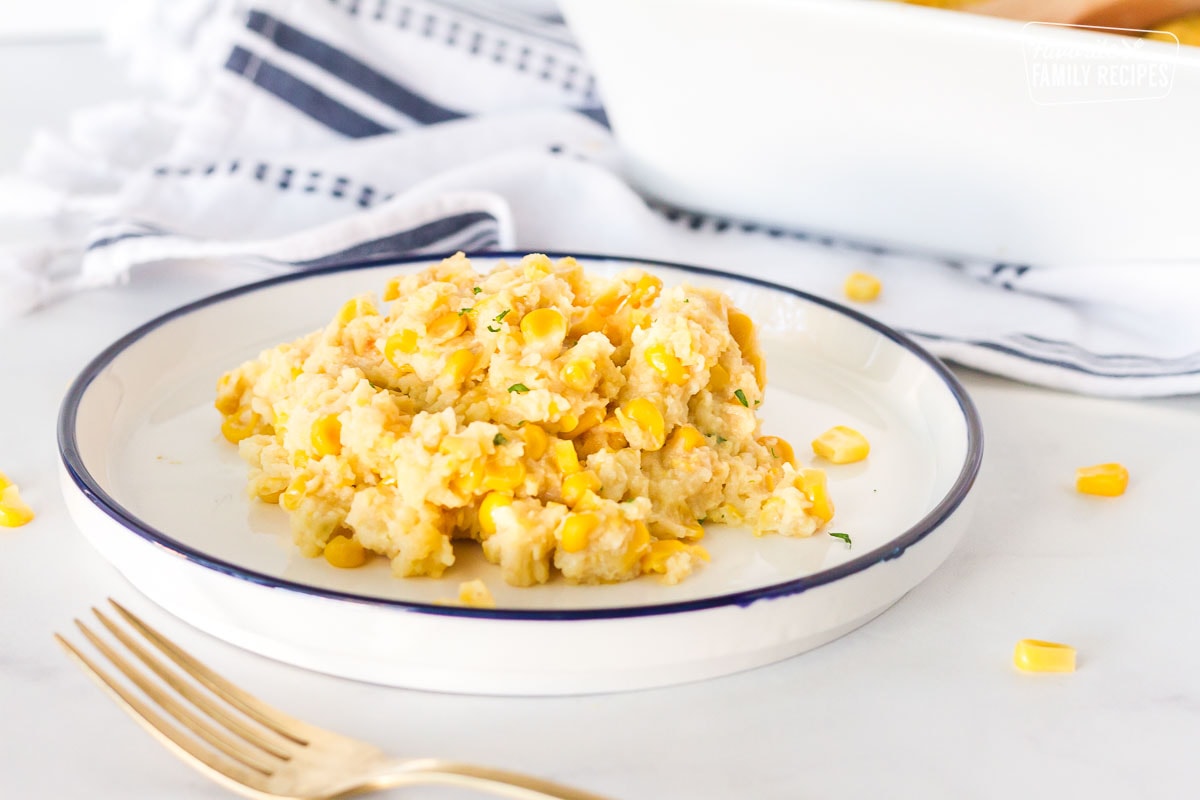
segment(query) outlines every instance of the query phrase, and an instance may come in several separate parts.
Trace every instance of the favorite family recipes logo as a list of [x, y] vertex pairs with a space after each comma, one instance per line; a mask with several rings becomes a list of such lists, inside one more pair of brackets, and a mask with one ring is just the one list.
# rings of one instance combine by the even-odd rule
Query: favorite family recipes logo
[[[1023, 30], [1024, 56], [1031, 100], [1040, 104], [1071, 104], [1153, 99], [1166, 97], [1170, 92], [1175, 72], [1175, 62], [1179, 44], [1177, 37], [1170, 33], [1031, 22]], [[1107, 32], [1104, 36], [1087, 35], [1083, 32]]]

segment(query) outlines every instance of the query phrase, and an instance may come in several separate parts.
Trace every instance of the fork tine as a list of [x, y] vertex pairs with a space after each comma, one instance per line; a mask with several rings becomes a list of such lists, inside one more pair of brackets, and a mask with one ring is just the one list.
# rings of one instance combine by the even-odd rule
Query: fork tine
[[110, 597], [109, 602], [125, 620], [189, 675], [226, 702], [237, 708], [260, 724], [301, 745], [306, 745], [310, 742], [304, 735], [310, 726], [273, 708], [228, 681], [190, 655]]
[[268, 739], [258, 730], [252, 728], [240, 718], [201, 692], [196, 686], [182, 678], [107, 616], [93, 607], [93, 612], [103, 625], [161, 679], [197, 708], [234, 733], [269, 754], [284, 761], [290, 760], [292, 753]]
[[117, 704], [149, 732], [184, 761], [223, 785], [249, 797], [259, 798], [268, 796], [254, 788], [262, 783], [262, 776], [238, 764], [224, 761], [187, 738], [97, 666], [85, 655], [59, 634], [54, 634], [54, 638], [81, 667], [91, 677], [103, 688]]
[[217, 730], [191, 712], [160, 687], [156, 685], [79, 620], [75, 620], [76, 625], [87, 639], [122, 673], [165, 712], [183, 727], [232, 759], [264, 775], [272, 774], [271, 764], [265, 761], [261, 755]]

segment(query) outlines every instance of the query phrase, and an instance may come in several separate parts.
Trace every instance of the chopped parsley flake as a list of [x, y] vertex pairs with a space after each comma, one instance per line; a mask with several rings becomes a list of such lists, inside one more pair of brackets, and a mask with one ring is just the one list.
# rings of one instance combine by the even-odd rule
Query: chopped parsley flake
[[492, 441], [495, 446], [505, 445], [509, 440], [501, 433], [497, 433]]
[[522, 383], [514, 383], [508, 387], [507, 391], [510, 393], [525, 393], [530, 391], [528, 387]]
[[494, 326], [489, 324], [487, 328], [490, 332], [497, 333], [501, 330], [498, 326]]
[[718, 445], [719, 444], [723, 444], [728, 440], [724, 437], [719, 435], [716, 437]]
[[852, 546], [852, 542], [849, 534], [841, 532], [829, 532], [830, 536], [841, 540], [845, 542], [848, 549]]
[[474, 307], [468, 307], [464, 308], [461, 308], [458, 313], [460, 317], [475, 311]]
[[770, 450], [771, 455], [774, 459], [779, 457], [774, 447], [771, 447]]
[[523, 427], [523, 426], [527, 424], [528, 420], [520, 420], [517, 425], [518, 429]]
[[500, 322], [510, 313], [511, 309], [505, 309], [497, 315], [494, 319], [495, 322]]
[[475, 286], [472, 290], [473, 294], [477, 295], [481, 293], [482, 291], [481, 287]]
[[734, 394], [738, 401], [745, 407], [749, 408], [749, 403], [745, 394], [743, 390], [737, 389]]

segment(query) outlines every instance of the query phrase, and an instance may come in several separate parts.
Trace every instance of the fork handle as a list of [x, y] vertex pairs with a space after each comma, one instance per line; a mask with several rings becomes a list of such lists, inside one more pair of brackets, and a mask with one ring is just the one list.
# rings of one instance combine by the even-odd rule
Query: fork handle
[[609, 800], [601, 796], [538, 778], [500, 769], [436, 759], [407, 759], [387, 762], [381, 765], [359, 785], [355, 792], [394, 788], [408, 785], [437, 784], [468, 788], [512, 800]]

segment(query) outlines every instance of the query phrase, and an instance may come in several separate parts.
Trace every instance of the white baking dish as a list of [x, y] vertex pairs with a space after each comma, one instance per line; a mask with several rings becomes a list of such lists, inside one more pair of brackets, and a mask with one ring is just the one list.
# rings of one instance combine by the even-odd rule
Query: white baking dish
[[[745, 217], [794, 228], [947, 253], [1035, 263], [1200, 258], [1200, 164], [1195, 143], [1200, 124], [1200, 49], [1073, 30], [1053, 30], [967, 14], [868, 0], [562, 0], [564, 11], [593, 66], [632, 181], [649, 194], [683, 207]], [[1112, 68], [1135, 63], [1171, 76], [1165, 88], [1082, 83], [1051, 91], [1032, 86], [1028, 72], [1039, 59], [1043, 73], [1057, 64]]]

